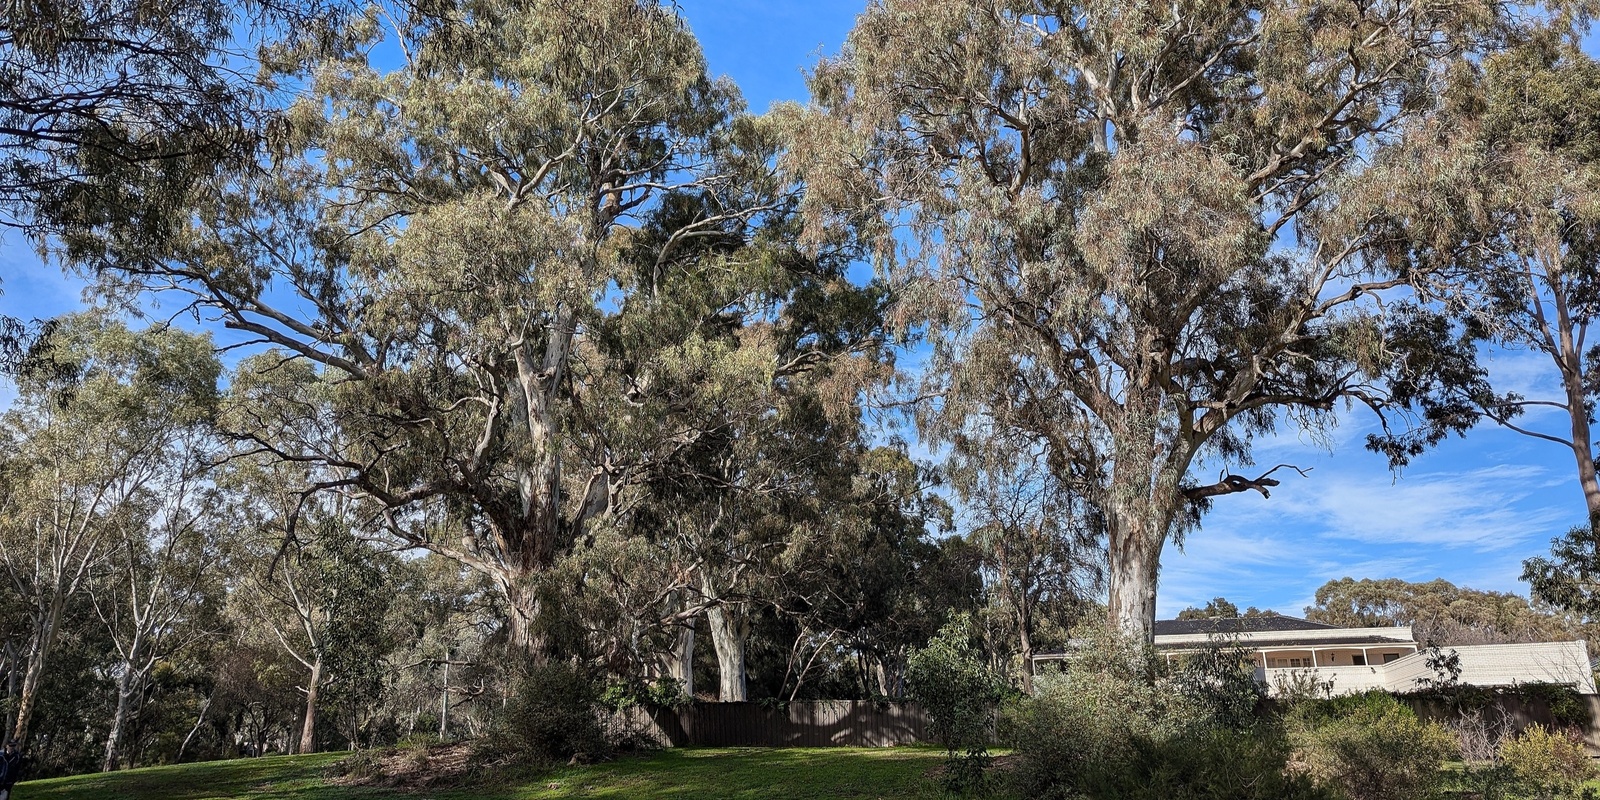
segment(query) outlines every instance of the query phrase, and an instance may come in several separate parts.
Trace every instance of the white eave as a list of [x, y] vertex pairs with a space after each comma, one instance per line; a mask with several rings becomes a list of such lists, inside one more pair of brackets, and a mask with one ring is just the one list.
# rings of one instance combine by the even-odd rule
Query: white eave
[[[1385, 627], [1355, 628], [1325, 628], [1298, 630], [1245, 632], [1217, 637], [1210, 633], [1162, 635], [1154, 636], [1154, 645], [1159, 648], [1167, 648], [1189, 646], [1202, 646], [1213, 640], [1230, 641], [1245, 645], [1268, 647], [1280, 642], [1290, 642], [1298, 644], [1312, 644], [1318, 641], [1346, 639], [1357, 637], [1375, 637], [1393, 641], [1399, 644], [1414, 644], [1411, 627]], [[1366, 646], [1382, 646], [1378, 644], [1370, 644]]]

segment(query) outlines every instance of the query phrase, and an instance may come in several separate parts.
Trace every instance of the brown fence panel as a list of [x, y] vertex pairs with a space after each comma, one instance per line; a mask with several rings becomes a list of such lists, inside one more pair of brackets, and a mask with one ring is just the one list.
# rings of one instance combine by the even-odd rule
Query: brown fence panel
[[[1511, 731], [1519, 733], [1531, 724], [1537, 724], [1550, 728], [1559, 727], [1547, 701], [1540, 698], [1526, 698], [1509, 695], [1500, 695], [1492, 699], [1491, 706], [1503, 711], [1511, 726]], [[1447, 723], [1453, 720], [1459, 713], [1442, 701], [1421, 697], [1400, 696], [1401, 701], [1411, 706], [1421, 718]], [[1588, 710], [1588, 722], [1583, 728], [1585, 743], [1591, 754], [1600, 754], [1600, 695], [1581, 695]]]
[[868, 701], [819, 701], [789, 703], [786, 708], [753, 703], [698, 703], [677, 711], [665, 709], [632, 710], [628, 720], [668, 746], [826, 747], [831, 746], [878, 747], [915, 743], [925, 738], [928, 717], [918, 705], [907, 703], [876, 703]]

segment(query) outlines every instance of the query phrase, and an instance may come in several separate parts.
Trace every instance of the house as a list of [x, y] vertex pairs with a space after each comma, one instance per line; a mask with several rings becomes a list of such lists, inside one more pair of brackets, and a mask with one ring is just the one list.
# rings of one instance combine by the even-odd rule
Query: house
[[[1248, 649], [1259, 681], [1273, 694], [1290, 685], [1306, 685], [1311, 680], [1330, 685], [1332, 693], [1344, 694], [1376, 689], [1394, 692], [1409, 691], [1441, 676], [1429, 662], [1429, 653], [1416, 642], [1409, 627], [1344, 628], [1287, 616], [1270, 615], [1258, 617], [1156, 621], [1154, 647], [1172, 659], [1201, 649], [1214, 639], [1233, 641]], [[1460, 646], [1442, 650], [1459, 658], [1459, 683], [1480, 686], [1508, 686], [1530, 683], [1551, 683], [1571, 686], [1581, 693], [1596, 694], [1596, 686], [1585, 642], [1569, 642]], [[1033, 671], [1069, 657], [1069, 652], [1040, 653], [1033, 658]]]

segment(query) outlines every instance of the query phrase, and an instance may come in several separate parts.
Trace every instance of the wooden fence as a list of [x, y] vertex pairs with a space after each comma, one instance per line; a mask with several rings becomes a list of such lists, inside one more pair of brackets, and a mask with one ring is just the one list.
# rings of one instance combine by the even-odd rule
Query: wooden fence
[[[1546, 700], [1539, 698], [1525, 698], [1512, 695], [1501, 695], [1491, 699], [1483, 711], [1487, 714], [1503, 713], [1513, 732], [1519, 732], [1534, 723], [1549, 728], [1561, 727]], [[1600, 695], [1579, 695], [1587, 710], [1587, 722], [1582, 726], [1586, 747], [1592, 755], [1600, 755]], [[1400, 696], [1401, 700], [1411, 706], [1421, 718], [1447, 723], [1456, 718], [1458, 712], [1442, 701], [1419, 697]]]
[[646, 734], [668, 746], [825, 747], [829, 746], [882, 747], [909, 744], [925, 739], [927, 714], [916, 704], [839, 701], [790, 702], [785, 708], [756, 703], [697, 703], [679, 710], [635, 708], [629, 711], [627, 721], [642, 728]]

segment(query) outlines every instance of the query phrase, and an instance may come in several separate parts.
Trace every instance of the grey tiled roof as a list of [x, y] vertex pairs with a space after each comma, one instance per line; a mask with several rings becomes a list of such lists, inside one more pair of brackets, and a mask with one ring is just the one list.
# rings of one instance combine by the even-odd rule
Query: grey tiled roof
[[1158, 636], [1169, 635], [1224, 634], [1313, 630], [1330, 630], [1340, 627], [1298, 618], [1280, 615], [1252, 617], [1199, 619], [1195, 620], [1159, 620], [1154, 623], [1154, 634]]

